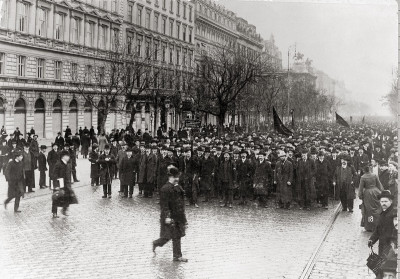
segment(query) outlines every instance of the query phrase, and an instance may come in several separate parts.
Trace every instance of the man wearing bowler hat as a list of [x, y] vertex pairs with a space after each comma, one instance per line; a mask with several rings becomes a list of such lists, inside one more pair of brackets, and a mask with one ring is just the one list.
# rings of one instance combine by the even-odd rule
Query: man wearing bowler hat
[[46, 145], [41, 145], [40, 147], [40, 151], [37, 158], [38, 162], [38, 169], [40, 174], [39, 179], [39, 185], [41, 189], [47, 188], [46, 183], [46, 178], [47, 164], [45, 153], [46, 151]]
[[185, 213], [184, 191], [179, 182], [179, 178], [180, 174], [178, 169], [175, 167], [170, 167], [168, 170], [168, 182], [160, 189], [160, 206], [161, 210], [160, 219], [160, 238], [154, 241], [153, 242], [153, 251], [154, 253], [156, 248], [164, 246], [168, 241], [172, 239], [173, 247], [173, 260], [179, 262], [187, 262], [188, 260], [182, 257], [181, 246], [181, 238], [185, 235], [185, 231], [187, 227], [187, 221]]

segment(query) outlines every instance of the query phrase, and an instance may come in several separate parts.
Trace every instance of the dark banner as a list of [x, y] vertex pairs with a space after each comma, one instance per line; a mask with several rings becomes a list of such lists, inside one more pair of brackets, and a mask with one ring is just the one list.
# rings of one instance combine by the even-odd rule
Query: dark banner
[[273, 115], [274, 127], [275, 131], [282, 135], [289, 136], [293, 134], [293, 132], [285, 126], [279, 117], [275, 109], [275, 107], [273, 107]]
[[348, 123], [339, 115], [336, 113], [336, 123], [337, 123], [345, 127], [349, 127], [348, 128], [350, 127]]

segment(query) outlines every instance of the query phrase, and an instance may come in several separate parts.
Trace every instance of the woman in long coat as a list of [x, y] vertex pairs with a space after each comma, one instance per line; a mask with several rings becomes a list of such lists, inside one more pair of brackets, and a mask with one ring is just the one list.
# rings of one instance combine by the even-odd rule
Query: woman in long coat
[[144, 191], [144, 196], [147, 197], [152, 197], [154, 188], [156, 186], [157, 180], [157, 163], [158, 159], [156, 154], [155, 151], [156, 153], [158, 148], [154, 147], [151, 154], [147, 157], [147, 166], [146, 183]]
[[361, 177], [359, 187], [359, 197], [363, 202], [363, 215], [362, 217], [364, 222], [362, 222], [366, 230], [371, 232], [374, 231], [378, 221], [379, 216], [381, 212], [381, 208], [379, 198], [380, 193], [384, 189], [379, 179], [375, 174], [371, 173], [369, 167], [365, 166], [363, 170], [364, 173]]
[[104, 133], [98, 137], [99, 152], [103, 152], [105, 148], [105, 147], [108, 143], [108, 141], [105, 135], [104, 134]]

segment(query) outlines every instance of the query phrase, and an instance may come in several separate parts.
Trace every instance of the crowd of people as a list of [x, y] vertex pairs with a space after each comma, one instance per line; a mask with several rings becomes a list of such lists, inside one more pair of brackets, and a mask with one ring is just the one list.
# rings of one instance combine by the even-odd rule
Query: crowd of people
[[[33, 127], [26, 137], [17, 129], [9, 135], [2, 129], [1, 155], [0, 164], [10, 184], [18, 185], [18, 193], [32, 192], [35, 187], [34, 170], [38, 167], [40, 174], [39, 187], [44, 188], [53, 184], [57, 187], [61, 176], [77, 203], [70, 185], [78, 180], [76, 176], [76, 160], [79, 153], [90, 161], [90, 176], [92, 187], [103, 186], [103, 198], [112, 198], [112, 182], [119, 179], [120, 185], [119, 194], [124, 198], [133, 198], [134, 188], [138, 184], [138, 196], [145, 198], [158, 197], [161, 189], [168, 181], [168, 169], [174, 166], [180, 171], [179, 184], [183, 190], [188, 204], [198, 208], [200, 199], [205, 203], [215, 200], [223, 207], [245, 206], [252, 202], [261, 207], [273, 207], [289, 210], [293, 209], [308, 210], [319, 207], [329, 209], [329, 200], [340, 200], [343, 211], [353, 212], [357, 187], [359, 198], [363, 201], [361, 206], [362, 216], [361, 225], [368, 231], [374, 232], [373, 243], [378, 239], [376, 232], [383, 214], [382, 197], [391, 198], [392, 208], [397, 206], [398, 153], [397, 148], [397, 138], [394, 125], [386, 123], [355, 125], [351, 128], [325, 123], [299, 124], [293, 136], [282, 136], [274, 132], [245, 133], [241, 127], [228, 127], [223, 135], [218, 135], [216, 127], [210, 125], [195, 129], [164, 130], [160, 127], [153, 138], [149, 130], [135, 132], [132, 128], [114, 129], [107, 134], [98, 129], [96, 135], [94, 127], [81, 129], [74, 135], [68, 126], [63, 136], [60, 131], [51, 146], [51, 151], [46, 154], [47, 145], [40, 145]], [[53, 207], [53, 216], [57, 218], [57, 210]], [[22, 172], [13, 172], [19, 166]], [[14, 209], [19, 212], [16, 200]], [[63, 214], [68, 206], [63, 205]], [[49, 178], [47, 185], [46, 170]]]

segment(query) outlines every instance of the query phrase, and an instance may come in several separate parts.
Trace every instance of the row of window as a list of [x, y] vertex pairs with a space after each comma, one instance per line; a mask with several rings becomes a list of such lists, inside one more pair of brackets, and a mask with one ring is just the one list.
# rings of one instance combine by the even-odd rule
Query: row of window
[[187, 26], [187, 25], [173, 19], [163, 15], [161, 15], [157, 12], [149, 9], [144, 9], [142, 6], [136, 5], [137, 9], [134, 18], [134, 7], [132, 3], [128, 7], [128, 21], [160, 33], [171, 36], [184, 41], [191, 43], [193, 35], [192, 34], [192, 28]]
[[[175, 72], [173, 70], [169, 70], [170, 74], [167, 74], [167, 69], [156, 76], [153, 81], [155, 87], [168, 88], [173, 89], [172, 81], [176, 79], [179, 84], [179, 78], [173, 78]], [[27, 56], [17, 55], [17, 77], [25, 77], [27, 68]], [[39, 79], [46, 79], [46, 60], [42, 58], [36, 58], [36, 72], [35, 76]], [[54, 80], [62, 80], [63, 78], [64, 65], [62, 61], [53, 61], [54, 70]], [[79, 70], [80, 66], [76, 63], [70, 63], [70, 79], [73, 81], [77, 81], [79, 76]], [[86, 65], [84, 70], [85, 76], [84, 75], [85, 82], [91, 83], [94, 77], [93, 65]], [[5, 75], [5, 53], [0, 53], [0, 75]], [[99, 80], [104, 78], [105, 73], [105, 68], [100, 66], [97, 70], [97, 77]], [[136, 80], [139, 88], [141, 80], [139, 76]], [[168, 79], [170, 81], [170, 85], [168, 87], [166, 84]], [[185, 90], [186, 86], [183, 80], [182, 85]], [[177, 54], [179, 58], [179, 54], [177, 53]], [[170, 78], [167, 76], [170, 75]]]
[[217, 22], [230, 28], [230, 29], [234, 29], [235, 26], [234, 21], [233, 21], [227, 17], [216, 12], [204, 5], [204, 8], [199, 2], [198, 4], [198, 13], [199, 13], [211, 18], [212, 19], [216, 22]]
[[[27, 57], [22, 55], [18, 55], [16, 59], [17, 72], [16, 73], [18, 77], [26, 77], [27, 71]], [[46, 66], [47, 64], [45, 59], [41, 58], [36, 58], [36, 70], [35, 77], [39, 79], [46, 79]], [[63, 62], [57, 60], [49, 63], [53, 63], [54, 73], [53, 78], [56, 80], [62, 80], [63, 76]], [[6, 53], [0, 53], [0, 75], [6, 74]], [[78, 80], [78, 74], [79, 66], [75, 62], [70, 64], [71, 69], [70, 72], [71, 76], [71, 80]], [[86, 78], [89, 83], [91, 80], [92, 66], [90, 65], [85, 66]]]
[[[111, 34], [109, 35], [109, 27], [104, 25], [98, 26], [98, 30], [97, 43], [96, 40], [96, 28], [97, 26], [95, 22], [87, 21], [85, 22], [86, 26], [82, 25], [82, 19], [75, 17], [70, 17], [70, 35], [69, 40], [71, 43], [82, 44], [81, 36], [84, 32], [85, 45], [91, 47], [97, 47], [101, 49], [107, 49], [109, 38], [111, 35], [111, 48], [114, 48], [114, 42], [119, 38], [119, 30], [115, 29], [111, 30]], [[36, 14], [36, 34], [41, 37], [47, 38], [50, 24], [49, 21], [49, 9], [38, 7]], [[30, 5], [27, 3], [21, 2], [17, 2], [17, 21], [16, 30], [24, 33], [28, 32], [29, 13]], [[66, 37], [66, 15], [59, 13], [54, 13], [54, 39], [64, 41], [69, 39]], [[0, 2], [1, 7], [0, 22], [0, 27], [7, 27], [8, 5], [9, 5], [7, 1]]]
[[[191, 5], [187, 6], [187, 4], [184, 0], [182, 4], [180, 0], [168, 0], [169, 2], [169, 11], [172, 15], [174, 12], [174, 3], [176, 3], [176, 14], [178, 18], [182, 15], [183, 19], [188, 19], [191, 23], [193, 19], [193, 8]], [[162, 8], [163, 10], [167, 10], [167, 0], [162, 0]], [[155, 6], [159, 8], [159, 1], [155, 0]], [[181, 13], [182, 10], [182, 14]]]
[[[127, 36], [127, 50], [128, 54], [134, 54], [140, 57], [144, 57], [156, 61], [161, 61], [159, 62], [174, 64], [178, 66], [182, 65], [183, 66], [192, 67], [193, 60], [194, 58], [193, 54], [193, 50], [183, 48], [157, 40], [152, 40], [152, 39], [138, 34], [128, 33]], [[173, 62], [175, 57], [175, 63]]]

